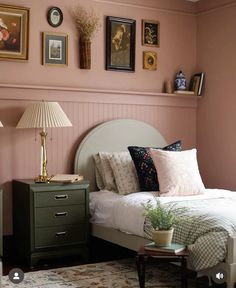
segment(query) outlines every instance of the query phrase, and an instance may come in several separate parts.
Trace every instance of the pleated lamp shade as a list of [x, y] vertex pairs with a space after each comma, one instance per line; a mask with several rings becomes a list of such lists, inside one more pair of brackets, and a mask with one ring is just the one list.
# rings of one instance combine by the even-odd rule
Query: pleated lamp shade
[[17, 125], [16, 128], [37, 128], [58, 127], [65, 127], [72, 126], [72, 124], [64, 112], [58, 102], [46, 102], [42, 101], [42, 102], [32, 104], [27, 107], [25, 111]]
[[0, 122], [0, 127], [3, 127], [3, 125], [1, 121]]

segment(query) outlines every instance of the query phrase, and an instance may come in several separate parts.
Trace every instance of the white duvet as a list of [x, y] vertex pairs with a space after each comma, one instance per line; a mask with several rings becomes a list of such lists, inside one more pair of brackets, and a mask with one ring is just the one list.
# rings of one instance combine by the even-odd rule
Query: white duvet
[[[158, 197], [161, 203], [177, 202], [179, 207], [189, 207], [188, 214], [197, 216], [196, 220], [192, 223], [188, 223], [181, 224], [174, 228], [173, 242], [184, 243], [188, 245], [192, 267], [197, 271], [209, 268], [214, 266], [225, 259], [227, 252], [227, 240], [229, 235], [236, 234], [236, 193], [231, 191], [215, 189], [206, 189], [205, 194], [196, 196], [174, 197]], [[112, 227], [124, 232], [134, 234], [143, 237], [151, 239], [152, 235], [149, 220], [145, 218], [142, 204], [150, 200], [155, 204], [155, 196], [158, 194], [154, 192], [139, 192], [130, 194], [125, 196], [121, 196], [115, 193], [106, 191], [91, 193], [90, 201], [90, 206], [92, 215], [92, 221], [98, 223]]]
[[[124, 232], [134, 234], [140, 236], [145, 237], [144, 231], [143, 227], [144, 227], [145, 216], [143, 214], [144, 211], [141, 203], [146, 203], [148, 200], [155, 201], [153, 196], [157, 196], [159, 192], [138, 192], [123, 196], [110, 191], [90, 192], [90, 206], [91, 222], [101, 224], [118, 229]], [[204, 194], [193, 196], [171, 197], [159, 197], [160, 203], [191, 201], [191, 200], [216, 199], [222, 198], [227, 199], [232, 205], [236, 205], [236, 192], [220, 189], [206, 189]], [[231, 213], [232, 209], [228, 209], [228, 207], [222, 206], [221, 207], [215, 206], [215, 213]], [[231, 203], [230, 199], [234, 199]]]

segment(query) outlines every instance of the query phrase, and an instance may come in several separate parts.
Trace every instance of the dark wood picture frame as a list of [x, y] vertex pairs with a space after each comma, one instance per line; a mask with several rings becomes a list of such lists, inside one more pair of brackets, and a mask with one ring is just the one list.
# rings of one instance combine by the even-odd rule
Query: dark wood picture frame
[[68, 66], [68, 35], [63, 33], [59, 33], [43, 32], [43, 59], [42, 64], [45, 65]]
[[160, 23], [159, 21], [147, 20], [142, 20], [142, 45], [146, 46], [155, 47], [160, 47]]
[[63, 21], [63, 14], [60, 8], [58, 7], [52, 7], [48, 10], [47, 15], [47, 19], [49, 24], [53, 27], [57, 27], [61, 25]]
[[0, 53], [0, 60], [23, 61], [28, 60], [28, 56], [29, 30], [29, 19], [30, 9], [25, 7], [12, 6], [8, 5], [4, 5], [0, 4], [0, 26], [1, 30]]
[[106, 70], [120, 71], [135, 72], [135, 47], [136, 25], [136, 21], [132, 19], [120, 18], [119, 17], [107, 16], [106, 21]]

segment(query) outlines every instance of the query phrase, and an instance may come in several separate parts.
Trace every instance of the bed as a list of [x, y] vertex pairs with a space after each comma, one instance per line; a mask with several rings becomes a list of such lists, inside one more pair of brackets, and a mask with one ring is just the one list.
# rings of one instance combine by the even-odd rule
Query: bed
[[[145, 147], [162, 147], [167, 144], [160, 132], [146, 123], [140, 121], [128, 119], [120, 119], [107, 122], [96, 127], [85, 137], [78, 147], [75, 158], [75, 173], [81, 173], [90, 183], [90, 192], [96, 191], [95, 173], [93, 155], [101, 151], [114, 152], [127, 150], [127, 147], [133, 145]], [[129, 233], [120, 232], [123, 229], [115, 229], [103, 223], [92, 223], [91, 228], [92, 235], [107, 241], [114, 243], [132, 250], [137, 251], [140, 246], [150, 241], [149, 239]], [[226, 258], [215, 266], [208, 269], [201, 270], [198, 274], [212, 276], [219, 269], [223, 269], [227, 274], [227, 287], [233, 288], [236, 281], [236, 235], [231, 233], [227, 240], [227, 254]]]

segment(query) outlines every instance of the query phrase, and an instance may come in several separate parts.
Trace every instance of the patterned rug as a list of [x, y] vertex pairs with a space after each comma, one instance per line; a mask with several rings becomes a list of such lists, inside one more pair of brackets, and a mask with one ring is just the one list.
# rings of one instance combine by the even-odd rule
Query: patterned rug
[[[60, 268], [59, 269], [45, 270], [25, 273], [25, 279], [19, 284], [12, 284], [8, 278], [8, 276], [4, 276], [2, 280], [2, 287], [5, 288], [30, 288], [107, 288], [138, 288], [139, 286], [135, 262], [134, 259], [125, 259], [121, 260], [76, 266]], [[180, 276], [180, 268], [170, 264], [157, 264], [152, 263], [147, 264], [145, 288], [163, 287], [161, 288], [174, 287], [181, 287]], [[207, 287], [205, 286], [199, 286], [199, 282], [197, 285], [196, 279], [189, 279], [189, 288], [198, 287]]]

